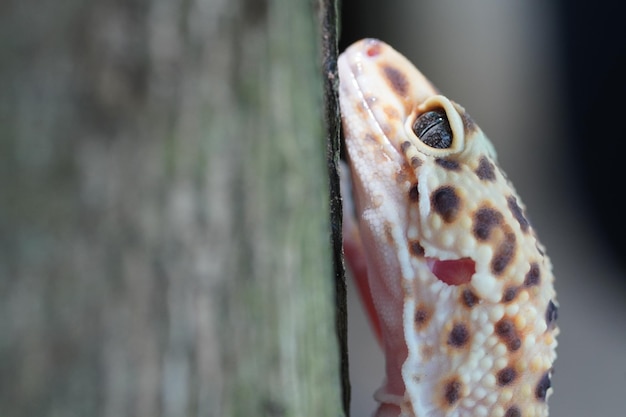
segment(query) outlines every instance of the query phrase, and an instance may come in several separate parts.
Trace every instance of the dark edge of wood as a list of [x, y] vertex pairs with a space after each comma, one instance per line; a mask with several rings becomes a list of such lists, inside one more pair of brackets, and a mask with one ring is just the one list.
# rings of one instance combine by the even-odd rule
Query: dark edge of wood
[[336, 314], [336, 328], [339, 346], [343, 408], [345, 416], [350, 416], [350, 388], [347, 331], [347, 293], [342, 244], [342, 205], [338, 167], [340, 156], [340, 119], [338, 101], [338, 87], [339, 81], [337, 73], [338, 39], [338, 7], [337, 0], [320, 0], [320, 16], [322, 31], [322, 50], [324, 89], [325, 121], [327, 132], [327, 153], [330, 199], [330, 211], [331, 239], [335, 280]]

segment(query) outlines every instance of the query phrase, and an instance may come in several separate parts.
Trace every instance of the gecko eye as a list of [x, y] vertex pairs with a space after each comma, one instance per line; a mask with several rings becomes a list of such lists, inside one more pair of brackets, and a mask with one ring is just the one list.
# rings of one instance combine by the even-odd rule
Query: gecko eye
[[420, 140], [425, 144], [433, 148], [442, 149], [450, 148], [452, 143], [452, 131], [446, 113], [444, 109], [437, 109], [428, 111], [420, 115], [415, 121], [412, 127], [413, 131]]

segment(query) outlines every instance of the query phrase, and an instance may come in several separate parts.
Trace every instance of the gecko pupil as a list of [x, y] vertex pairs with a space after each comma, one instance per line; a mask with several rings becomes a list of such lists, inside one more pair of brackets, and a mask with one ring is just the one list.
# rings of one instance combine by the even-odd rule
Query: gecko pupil
[[452, 131], [445, 112], [443, 109], [436, 109], [424, 113], [417, 118], [413, 125], [413, 131], [423, 143], [433, 148], [441, 149], [445, 149], [450, 147], [452, 143]]

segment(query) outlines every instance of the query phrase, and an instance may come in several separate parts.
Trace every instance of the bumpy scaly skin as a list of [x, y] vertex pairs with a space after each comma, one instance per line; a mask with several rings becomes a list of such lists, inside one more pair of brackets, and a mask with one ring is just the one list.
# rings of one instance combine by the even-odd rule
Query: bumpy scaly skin
[[[381, 403], [376, 416], [415, 416], [528, 417], [549, 415], [546, 400], [551, 392], [550, 383], [558, 330], [555, 324], [557, 307], [550, 262], [524, 214], [524, 206], [498, 164], [493, 146], [463, 108], [441, 95], [407, 59], [381, 41], [367, 38], [349, 47], [339, 58], [340, 101], [358, 225], [345, 235], [349, 265], [359, 265], [365, 301], [373, 301], [372, 321], [381, 328], [379, 336], [386, 356], [386, 381], [374, 396]], [[416, 118], [433, 109], [445, 110], [453, 142], [432, 148], [412, 131]]]

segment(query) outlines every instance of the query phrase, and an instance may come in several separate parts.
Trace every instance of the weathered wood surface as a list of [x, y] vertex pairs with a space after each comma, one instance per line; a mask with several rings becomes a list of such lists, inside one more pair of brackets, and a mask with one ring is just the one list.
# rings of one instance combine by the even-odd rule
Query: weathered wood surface
[[342, 414], [339, 354], [335, 325], [335, 292], [331, 254], [320, 40], [319, 5], [304, 0], [230, 1], [111, 0], [60, 2], [43, 0], [5, 3], [0, 14], [0, 416], [338, 416]]

